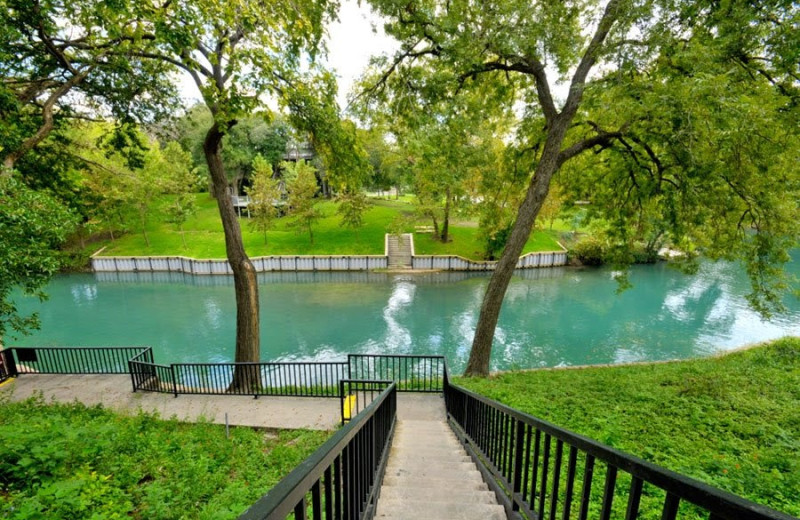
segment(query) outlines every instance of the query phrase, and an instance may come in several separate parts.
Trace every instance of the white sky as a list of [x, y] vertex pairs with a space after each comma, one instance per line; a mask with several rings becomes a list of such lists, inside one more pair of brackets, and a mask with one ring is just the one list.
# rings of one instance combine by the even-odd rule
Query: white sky
[[[356, 81], [367, 67], [371, 56], [392, 52], [399, 47], [396, 41], [384, 33], [383, 24], [365, 3], [360, 6], [356, 0], [343, 0], [339, 12], [339, 21], [329, 26], [327, 42], [328, 52], [326, 63], [337, 75], [338, 87], [337, 101], [341, 109], [346, 108], [348, 94]], [[182, 97], [187, 105], [200, 101], [200, 94], [190, 76], [184, 74], [179, 77], [179, 87]]]

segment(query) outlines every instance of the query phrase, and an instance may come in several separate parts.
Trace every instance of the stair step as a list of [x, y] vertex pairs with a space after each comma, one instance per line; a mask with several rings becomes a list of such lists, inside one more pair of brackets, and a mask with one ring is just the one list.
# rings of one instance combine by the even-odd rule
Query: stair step
[[384, 502], [399, 500], [404, 501], [451, 501], [465, 503], [475, 503], [496, 504], [496, 497], [494, 493], [488, 490], [468, 489], [461, 489], [449, 487], [405, 487], [403, 488], [391, 486], [382, 488], [379, 501]]
[[398, 520], [413, 520], [429, 518], [435, 518], [440, 519], [444, 518], [466, 520], [506, 520], [505, 509], [501, 505], [455, 503], [449, 502], [411, 502], [386, 500], [386, 502], [379, 501], [374, 518]]
[[438, 448], [448, 448], [456, 450], [463, 447], [454, 437], [449, 437], [442, 435], [438, 436], [431, 434], [421, 434], [417, 437], [412, 439], [403, 438], [395, 439], [397, 445], [407, 448], [419, 447]]
[[485, 481], [477, 475], [473, 475], [469, 478], [455, 481], [451, 479], [443, 478], [428, 478], [422, 481], [414, 477], [403, 476], [401, 477], [386, 475], [383, 482], [381, 490], [393, 488], [404, 489], [425, 488], [423, 489], [435, 488], [455, 489], [459, 491], [475, 490], [476, 491], [487, 491], [489, 488]]
[[458, 485], [460, 481], [483, 482], [480, 473], [473, 467], [471, 468], [457, 468], [453, 467], [445, 468], [439, 468], [435, 467], [429, 468], [392, 469], [387, 467], [385, 479], [392, 479], [390, 485], [402, 485], [402, 481], [406, 481], [413, 480], [417, 481], [426, 480], [447, 480], [451, 481], [451, 485]]
[[387, 466], [386, 470], [387, 474], [396, 475], [427, 475], [434, 472], [451, 473], [467, 473], [478, 470], [474, 462], [459, 462], [444, 464], [434, 464], [424, 461], [415, 461], [413, 462], [406, 462], [403, 464], [398, 464], [396, 468]]
[[416, 455], [413, 453], [395, 454], [390, 454], [388, 460], [390, 464], [396, 464], [401, 465], [417, 462], [429, 464], [440, 464], [442, 465], [454, 463], [473, 463], [472, 459], [467, 455], [460, 455], [447, 452], [435, 452], [432, 454], [422, 454]]

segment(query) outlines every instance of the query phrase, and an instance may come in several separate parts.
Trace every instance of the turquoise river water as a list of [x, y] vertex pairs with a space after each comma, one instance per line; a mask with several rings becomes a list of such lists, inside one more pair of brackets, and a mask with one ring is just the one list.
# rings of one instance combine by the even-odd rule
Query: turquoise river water
[[[505, 369], [657, 360], [703, 356], [786, 335], [800, 335], [800, 302], [792, 296], [785, 300], [789, 311], [766, 322], [748, 308], [744, 297], [750, 285], [737, 265], [707, 263], [692, 277], [663, 265], [633, 267], [630, 278], [635, 287], [617, 295], [611, 269], [555, 268], [517, 272], [508, 290], [495, 339], [492, 362], [493, 369]], [[260, 275], [262, 359], [275, 361], [343, 359], [345, 353], [444, 354], [454, 371], [462, 370], [466, 362], [488, 273], [387, 274], [379, 273], [277, 273]], [[235, 300], [231, 278], [174, 274], [124, 274], [78, 274], [57, 276], [47, 289], [51, 299], [42, 304], [33, 299], [22, 299], [18, 305], [23, 312], [39, 311], [42, 329], [8, 343], [21, 346], [153, 346], [156, 363], [230, 361], [233, 357], [235, 329]], [[797, 260], [789, 270], [800, 275]]]

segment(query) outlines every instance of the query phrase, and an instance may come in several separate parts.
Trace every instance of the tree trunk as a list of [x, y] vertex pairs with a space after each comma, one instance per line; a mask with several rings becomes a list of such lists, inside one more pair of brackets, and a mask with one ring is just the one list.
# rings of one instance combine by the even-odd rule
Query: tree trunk
[[487, 287], [482, 304], [469, 359], [464, 376], [489, 376], [490, 359], [494, 335], [504, 296], [522, 250], [530, 235], [534, 221], [548, 193], [551, 179], [559, 167], [558, 157], [567, 127], [573, 117], [556, 117], [550, 127], [542, 156], [529, 185], [525, 198], [521, 204], [510, 236]]
[[445, 196], [446, 196], [442, 229], [441, 237], [440, 238], [443, 243], [447, 243], [449, 240], [449, 219], [451, 203], [451, 188], [447, 186]]
[[[216, 197], [224, 232], [227, 258], [233, 272], [237, 308], [235, 362], [260, 362], [259, 315], [259, 304], [256, 272], [244, 249], [240, 226], [230, 197], [226, 196], [228, 183], [221, 157], [221, 141], [224, 134], [216, 121], [208, 132], [203, 146], [206, 159], [216, 194], [221, 195]], [[261, 379], [257, 365], [247, 366], [238, 365], [235, 369], [229, 391], [251, 391], [261, 386]]]
[[434, 237], [439, 237], [439, 226], [435, 214], [431, 214], [432, 221], [434, 230]]
[[146, 243], [146, 246], [149, 248], [151, 244], [150, 243], [149, 238], [147, 234], [146, 227], [146, 216], [144, 213], [140, 212], [140, 216], [143, 235]]

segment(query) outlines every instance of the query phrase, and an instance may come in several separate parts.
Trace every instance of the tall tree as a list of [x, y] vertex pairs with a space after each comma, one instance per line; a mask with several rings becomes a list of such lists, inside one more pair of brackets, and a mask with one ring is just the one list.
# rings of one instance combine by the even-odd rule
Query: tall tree
[[[265, 3], [237, 0], [221, 3], [214, 0], [198, 0], [194, 2], [167, 2], [153, 12], [157, 52], [142, 52], [139, 56], [173, 64], [191, 77], [200, 91], [213, 119], [204, 139], [203, 149], [214, 189], [224, 231], [227, 257], [233, 273], [237, 307], [235, 362], [260, 361], [259, 304], [256, 272], [245, 251], [238, 219], [227, 189], [228, 183], [222, 152], [224, 138], [244, 115], [263, 105], [266, 95], [274, 98], [313, 129], [317, 121], [338, 121], [337, 110], [330, 108], [335, 90], [332, 77], [315, 65], [314, 59], [319, 52], [324, 23], [334, 16], [336, 3], [286, 0]], [[231, 388], [246, 389], [260, 384], [258, 371], [237, 365], [231, 384]]]
[[[701, 248], [709, 257], [744, 258], [755, 287], [751, 302], [763, 311], [778, 303], [780, 265], [787, 260], [786, 249], [797, 242], [797, 173], [788, 157], [796, 156], [797, 122], [798, 33], [787, 29], [797, 25], [800, 14], [792, 2], [776, 0], [755, 3], [739, 0], [724, 3], [671, 0], [610, 0], [606, 2], [559, 2], [504, 0], [490, 3], [374, 0], [370, 3], [391, 20], [386, 30], [402, 41], [402, 49], [386, 66], [375, 90], [386, 95], [388, 85], [392, 103], [410, 108], [421, 95], [442, 97], [479, 87], [491, 93], [486, 102], [516, 106], [524, 113], [517, 130], [516, 142], [530, 150], [527, 190], [502, 255], [485, 293], [466, 371], [469, 376], [488, 374], [493, 338], [505, 291], [536, 217], [548, 193], [551, 180], [566, 162], [592, 149], [601, 158], [626, 155], [625, 183], [614, 185], [608, 177], [598, 181], [618, 202], [611, 213], [619, 242], [625, 242], [647, 200], [660, 198], [666, 211], [657, 217], [668, 226], [671, 242], [687, 248]], [[742, 117], [736, 105], [762, 105], [761, 132], [740, 132]], [[553, 75], [569, 87], [563, 100], [554, 95]], [[771, 148], [778, 154], [770, 163], [760, 161]], [[784, 148], [776, 151], [771, 144], [777, 134]], [[749, 151], [759, 151], [757, 160], [749, 160]], [[741, 164], [725, 162], [724, 157], [740, 160]], [[655, 94], [667, 94], [668, 105]]]
[[308, 231], [310, 242], [313, 244], [313, 225], [322, 215], [316, 207], [316, 195], [319, 190], [314, 168], [304, 160], [293, 162], [284, 162], [282, 168], [286, 171], [287, 183], [289, 213], [294, 219], [291, 225], [297, 228], [298, 232]]
[[267, 245], [267, 231], [272, 228], [273, 223], [280, 215], [281, 192], [280, 181], [274, 178], [272, 166], [263, 156], [257, 155], [252, 164], [253, 173], [251, 186], [245, 189], [250, 199], [248, 209], [251, 215], [251, 227], [263, 233], [264, 244]]

